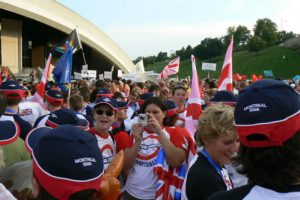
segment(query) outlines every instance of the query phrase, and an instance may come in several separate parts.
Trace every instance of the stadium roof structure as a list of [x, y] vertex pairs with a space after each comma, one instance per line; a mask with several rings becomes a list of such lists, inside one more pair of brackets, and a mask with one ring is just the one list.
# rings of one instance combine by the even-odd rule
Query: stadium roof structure
[[126, 73], [130, 72], [135, 70], [135, 66], [124, 51], [107, 35], [97, 27], [89, 21], [75, 12], [65, 6], [54, 0], [0, 0], [0, 9], [6, 10], [10, 12], [15, 13], [42, 23], [61, 31], [67, 34], [71, 33], [72, 30], [76, 28], [82, 42], [99, 52], [106, 57], [113, 63]]

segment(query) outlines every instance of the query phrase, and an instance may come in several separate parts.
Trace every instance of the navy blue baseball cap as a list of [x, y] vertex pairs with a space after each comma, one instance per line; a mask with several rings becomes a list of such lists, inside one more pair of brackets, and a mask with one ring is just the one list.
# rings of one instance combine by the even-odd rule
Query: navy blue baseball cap
[[216, 93], [210, 101], [211, 104], [216, 104], [221, 103], [226, 105], [235, 106], [237, 99], [237, 98], [231, 91], [223, 90], [221, 91], [217, 91]]
[[53, 105], [59, 106], [63, 104], [64, 98], [62, 92], [58, 90], [52, 89], [48, 91], [45, 95], [45, 97], [46, 101]]
[[248, 147], [261, 148], [267, 147], [282, 146], [284, 142], [290, 139], [296, 132], [300, 130], [300, 95], [292, 88], [281, 81], [273, 80], [261, 80], [252, 84], [241, 91], [240, 91], [235, 108], [235, 125], [240, 138], [241, 143]]
[[128, 103], [127, 101], [122, 101], [117, 99], [117, 102], [118, 110], [125, 109], [127, 109], [129, 104]]
[[33, 173], [35, 177], [44, 189], [50, 194], [57, 199], [66, 200], [73, 194], [79, 191], [91, 189], [99, 190], [99, 188], [104, 169], [103, 164], [103, 158], [98, 146], [95, 136], [81, 129], [71, 125], [64, 125], [54, 129], [47, 127], [41, 127], [34, 129], [28, 133], [25, 142], [26, 146], [33, 158]]
[[178, 107], [173, 101], [169, 100], [165, 100], [167, 106], [167, 110], [166, 115], [169, 117], [174, 116], [178, 111]]
[[150, 93], [145, 93], [141, 94], [139, 100], [138, 98], [138, 103], [140, 106], [143, 105], [148, 98], [154, 97], [154, 94], [149, 92]]
[[1, 84], [0, 89], [8, 99], [20, 99], [26, 96], [25, 95], [26, 90], [24, 90], [24, 88], [15, 82], [13, 81], [6, 81]]
[[13, 142], [19, 138], [20, 130], [18, 124], [12, 121], [8, 120], [2, 121], [1, 119], [0, 124], [1, 129], [0, 140], [0, 145], [4, 145], [9, 144]]
[[72, 125], [87, 131], [88, 129], [89, 131], [89, 122], [85, 119], [83, 115], [79, 114], [74, 111], [70, 109], [68, 109], [62, 108], [51, 113], [46, 122], [46, 125], [52, 128], [56, 128], [56, 127], [68, 124]]
[[95, 101], [94, 110], [97, 106], [105, 104], [106, 105], [110, 106], [114, 111], [117, 111], [118, 109], [118, 104], [116, 99], [107, 97], [99, 97], [101, 98], [97, 98]]
[[103, 88], [99, 89], [97, 93], [97, 97], [107, 97], [111, 98], [113, 95], [110, 90], [109, 90], [106, 88]]

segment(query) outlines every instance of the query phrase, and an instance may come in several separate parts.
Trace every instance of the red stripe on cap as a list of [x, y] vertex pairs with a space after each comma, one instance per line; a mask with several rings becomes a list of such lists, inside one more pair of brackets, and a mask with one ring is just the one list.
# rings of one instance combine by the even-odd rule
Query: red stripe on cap
[[0, 140], [0, 145], [4, 145], [9, 144], [13, 142], [19, 138], [20, 133], [20, 129], [19, 125], [15, 122], [12, 123], [15, 125], [16, 130], [13, 136], [13, 137], [10, 138], [6, 140]]
[[145, 100], [140, 99], [136, 100], [138, 101], [138, 103], [140, 106], [144, 104]]
[[[299, 129], [300, 131], [300, 113], [297, 114], [283, 121], [278, 122], [274, 123], [264, 124], [242, 126], [240, 125], [236, 125], [236, 129], [242, 144], [248, 147], [253, 147], [260, 148], [278, 146], [282, 146], [284, 142], [291, 138]], [[255, 135], [253, 134], [259, 134], [263, 135], [269, 139], [267, 140], [262, 140], [264, 141], [259, 140], [255, 141], [256, 140], [249, 140], [248, 141], [247, 136]]]
[[110, 98], [114, 95], [112, 94], [98, 94], [95, 96], [100, 97], [106, 97]]
[[[17, 90], [5, 90], [3, 89], [1, 90], [7, 98], [8, 99], [20, 99], [24, 97], [25, 97], [25, 92], [27, 91], [19, 89]], [[8, 96], [12, 94], [16, 94], [19, 96]]]
[[62, 105], [64, 100], [62, 99], [54, 98], [46, 94], [45, 97], [46, 97], [46, 101], [53, 105], [58, 106]]
[[96, 107], [103, 104], [108, 105], [113, 111], [117, 111], [119, 109], [114, 107], [109, 103], [107, 102], [100, 102], [94, 105], [94, 111]]
[[169, 110], [168, 109], [166, 113], [168, 117], [170, 117], [174, 115], [178, 112], [178, 108], [174, 108], [174, 109]]
[[[46, 125], [52, 128], [56, 128], [62, 125], [58, 124], [57, 124], [53, 122], [48, 118], [46, 122]], [[72, 124], [70, 125], [73, 125], [85, 131], [88, 131], [89, 129], [89, 123], [86, 119], [87, 125], [88, 126], [79, 126]], [[64, 123], [63, 125], [65, 125]]]
[[50, 194], [54, 197], [60, 200], [68, 200], [71, 195], [75, 193], [83, 190], [92, 189], [99, 190], [100, 185], [103, 173], [103, 172], [98, 176], [93, 179], [88, 180], [84, 181], [68, 180], [66, 179], [53, 176], [44, 171], [38, 164], [34, 157], [33, 162], [33, 172], [38, 181], [43, 188]]

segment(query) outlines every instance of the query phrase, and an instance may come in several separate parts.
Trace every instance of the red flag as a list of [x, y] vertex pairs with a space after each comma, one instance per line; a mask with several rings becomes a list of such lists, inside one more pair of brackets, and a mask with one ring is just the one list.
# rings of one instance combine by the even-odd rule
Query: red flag
[[43, 97], [44, 98], [45, 91], [45, 87], [47, 79], [49, 74], [51, 61], [52, 56], [51, 52], [47, 60], [43, 74], [41, 80], [37, 86], [36, 89], [36, 93], [33, 95], [32, 100], [32, 101], [37, 103], [41, 105], [44, 109]]
[[232, 59], [233, 43], [233, 39], [232, 37], [228, 48], [226, 53], [223, 65], [221, 73], [219, 80], [218, 89], [218, 91], [226, 90], [231, 91], [233, 91], [232, 78]]
[[258, 79], [256, 75], [257, 74], [252, 74], [251, 76], [252, 82], [256, 82]]
[[247, 79], [247, 75], [242, 75], [241, 78], [241, 80], [245, 81]]
[[160, 74], [160, 78], [168, 78], [168, 76], [177, 74], [179, 71], [179, 69], [180, 57], [176, 57], [176, 58], [169, 62], [169, 63], [163, 70]]
[[194, 138], [194, 134], [197, 128], [198, 123], [198, 119], [201, 114], [202, 114], [201, 97], [199, 87], [199, 82], [197, 70], [196, 67], [195, 58], [192, 54], [191, 58], [192, 60], [192, 80], [191, 91], [188, 100], [187, 111], [185, 123], [185, 127], [189, 132], [190, 133], [192, 138]]

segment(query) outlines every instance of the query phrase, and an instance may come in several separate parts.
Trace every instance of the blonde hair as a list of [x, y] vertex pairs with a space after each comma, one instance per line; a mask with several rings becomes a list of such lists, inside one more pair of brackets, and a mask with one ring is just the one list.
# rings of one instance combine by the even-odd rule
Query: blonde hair
[[233, 107], [221, 104], [218, 104], [210, 106], [202, 113], [198, 121], [198, 128], [196, 134], [197, 143], [201, 145], [204, 145], [201, 139], [203, 136], [207, 140], [212, 141], [222, 136], [233, 136], [237, 133], [236, 132], [234, 125], [234, 109]]

